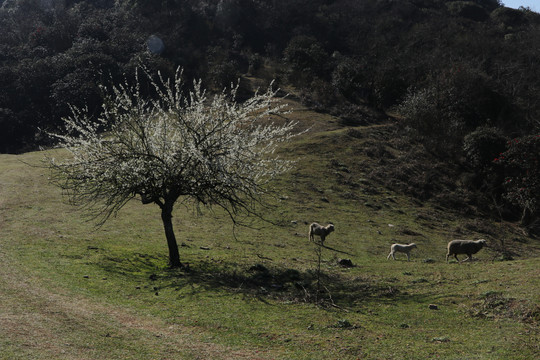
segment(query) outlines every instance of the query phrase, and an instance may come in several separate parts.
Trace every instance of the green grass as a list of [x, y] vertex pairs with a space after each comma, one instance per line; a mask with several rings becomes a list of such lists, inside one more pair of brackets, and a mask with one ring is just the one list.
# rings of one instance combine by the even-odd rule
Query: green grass
[[[315, 130], [282, 148], [282, 156], [298, 159], [295, 169], [275, 182], [281, 194], [264, 214], [277, 225], [259, 222], [251, 228], [234, 228], [224, 213], [205, 210], [200, 217], [192, 207], [178, 205], [173, 218], [183, 263], [188, 263], [191, 271], [167, 269], [166, 244], [157, 207], [134, 202], [127, 205], [117, 216], [97, 230], [82, 214], [63, 202], [60, 191], [48, 183], [46, 170], [26, 164], [38, 164], [45, 154], [38, 152], [18, 156], [0, 155], [0, 359], [150, 359], [154, 358], [391, 359], [533, 359], [540, 351], [540, 281], [538, 275], [540, 262], [538, 241], [521, 235], [512, 224], [495, 223], [497, 238], [467, 229], [468, 238], [487, 237], [490, 243], [499, 243], [502, 238], [520, 254], [514, 261], [496, 261], [500, 255], [491, 247], [475, 255], [480, 260], [465, 264], [445, 263], [445, 243], [475, 220], [396, 194], [376, 183], [369, 175], [378, 161], [364, 153], [382, 127], [341, 129], [333, 118], [304, 111], [297, 117]], [[317, 256], [314, 245], [307, 240], [307, 223], [332, 221], [336, 227], [322, 250], [321, 304], [315, 304]], [[396, 261], [386, 260], [391, 242], [417, 242], [410, 263], [402, 256]], [[339, 258], [352, 259], [354, 268], [343, 268], [336, 264]]]

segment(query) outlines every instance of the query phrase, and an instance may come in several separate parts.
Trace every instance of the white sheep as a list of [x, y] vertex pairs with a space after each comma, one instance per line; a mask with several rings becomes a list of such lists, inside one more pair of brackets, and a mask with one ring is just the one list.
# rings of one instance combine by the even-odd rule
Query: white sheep
[[417, 248], [417, 246], [415, 243], [407, 244], [400, 244], [396, 243], [391, 245], [391, 251], [387, 258], [388, 260], [391, 256], [395, 261], [395, 253], [397, 252], [401, 252], [406, 254], [407, 256], [407, 260], [410, 261], [410, 252], [413, 248]]
[[325, 240], [326, 236], [327, 236], [332, 232], [335, 230], [334, 225], [330, 223], [326, 226], [323, 226], [317, 223], [312, 223], [309, 227], [309, 237], [310, 241], [314, 241], [314, 237], [315, 235], [319, 236], [321, 240], [321, 244], [323, 244]]
[[470, 240], [453, 240], [449, 242], [447, 247], [448, 251], [446, 257], [447, 263], [449, 256], [454, 255], [459, 264], [460, 261], [457, 256], [459, 254], [466, 254], [468, 258], [463, 261], [472, 260], [472, 254], [474, 254], [481, 250], [485, 246], [487, 246], [486, 240], [482, 239], [476, 241]]

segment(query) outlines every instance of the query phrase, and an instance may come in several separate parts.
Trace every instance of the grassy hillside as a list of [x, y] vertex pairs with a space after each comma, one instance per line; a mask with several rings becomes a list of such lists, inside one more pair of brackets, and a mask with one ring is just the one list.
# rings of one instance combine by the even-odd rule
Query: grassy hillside
[[[540, 242], [522, 234], [513, 224], [495, 223], [428, 202], [424, 203], [383, 187], [373, 175], [388, 156], [399, 157], [400, 152], [389, 139], [396, 137], [391, 123], [349, 129], [330, 116], [311, 112], [292, 102], [295, 111], [290, 115], [312, 130], [284, 147], [281, 156], [297, 159], [296, 168], [274, 184], [281, 194], [264, 214], [274, 224], [259, 222], [248, 228], [234, 228], [224, 213], [203, 209], [202, 216], [189, 204], [177, 206], [174, 220], [183, 263], [189, 263], [190, 271], [167, 269], [167, 251], [158, 208], [133, 202], [98, 230], [78, 211], [63, 202], [60, 191], [49, 184], [47, 172], [38, 166], [45, 153], [37, 152], [20, 155], [0, 155], [0, 359], [358, 359], [500, 359], [532, 359], [540, 353]], [[446, 242], [455, 237], [486, 238], [491, 246], [477, 254], [478, 261], [467, 263], [445, 262]], [[307, 240], [307, 224], [313, 221], [334, 223], [336, 227], [321, 250], [320, 292], [317, 296], [318, 248]], [[385, 259], [393, 242], [416, 242], [418, 246], [408, 263], [403, 255], [396, 261]], [[340, 258], [350, 259], [355, 267], [347, 268], [337, 264]]]

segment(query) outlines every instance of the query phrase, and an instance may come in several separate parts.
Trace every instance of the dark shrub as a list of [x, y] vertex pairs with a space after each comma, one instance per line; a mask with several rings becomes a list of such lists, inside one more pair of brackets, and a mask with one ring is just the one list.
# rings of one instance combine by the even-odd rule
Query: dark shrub
[[472, 166], [478, 169], [485, 169], [491, 166], [495, 158], [505, 150], [507, 141], [506, 137], [501, 132], [499, 129], [491, 127], [480, 127], [465, 137], [463, 147], [467, 162]]
[[486, 20], [489, 16], [485, 9], [479, 5], [471, 1], [453, 1], [446, 4], [451, 14], [462, 17], [470, 19], [476, 21], [481, 21]]
[[490, 16], [493, 21], [500, 24], [500, 25], [513, 27], [514, 26], [524, 25], [526, 21], [525, 13], [519, 10], [514, 9], [505, 7], [500, 7], [492, 12]]
[[291, 80], [298, 83], [305, 84], [309, 84], [314, 77], [324, 77], [326, 73], [329, 58], [328, 55], [322, 46], [315, 38], [301, 35], [294, 37], [291, 39], [284, 51], [284, 58], [291, 68]]
[[494, 162], [504, 167], [506, 177], [504, 181], [505, 197], [513, 204], [518, 206], [522, 209], [521, 222], [527, 225], [538, 216], [540, 209], [540, 134], [526, 136], [508, 141], [507, 150], [498, 157]]
[[343, 57], [345, 58], [340, 59], [332, 74], [332, 84], [339, 92], [342, 95], [347, 99], [354, 102], [366, 98], [368, 94], [368, 90], [366, 84], [367, 81], [364, 73], [366, 65], [359, 61], [349, 58]]

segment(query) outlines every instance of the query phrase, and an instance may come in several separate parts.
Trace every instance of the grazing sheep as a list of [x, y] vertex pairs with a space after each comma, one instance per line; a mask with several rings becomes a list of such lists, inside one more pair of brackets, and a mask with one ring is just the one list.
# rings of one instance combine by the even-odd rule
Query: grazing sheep
[[447, 263], [449, 256], [454, 255], [459, 264], [460, 261], [457, 256], [459, 254], [466, 254], [468, 258], [463, 261], [472, 260], [472, 254], [474, 254], [481, 250], [485, 246], [487, 246], [486, 240], [482, 239], [476, 241], [470, 240], [453, 240], [448, 243], [448, 250], [446, 258]]
[[401, 252], [406, 254], [407, 256], [407, 260], [410, 261], [410, 252], [413, 248], [417, 248], [417, 246], [415, 243], [407, 244], [408, 245], [402, 244], [396, 244], [398, 243], [391, 245], [391, 251], [387, 258], [388, 260], [391, 256], [396, 261], [395, 256], [394, 256], [396, 252]]
[[314, 236], [317, 235], [319, 236], [321, 240], [321, 244], [323, 244], [325, 240], [326, 236], [327, 236], [332, 232], [334, 231], [334, 225], [330, 223], [326, 226], [323, 226], [317, 223], [312, 223], [309, 227], [309, 237], [310, 241], [314, 241]]

